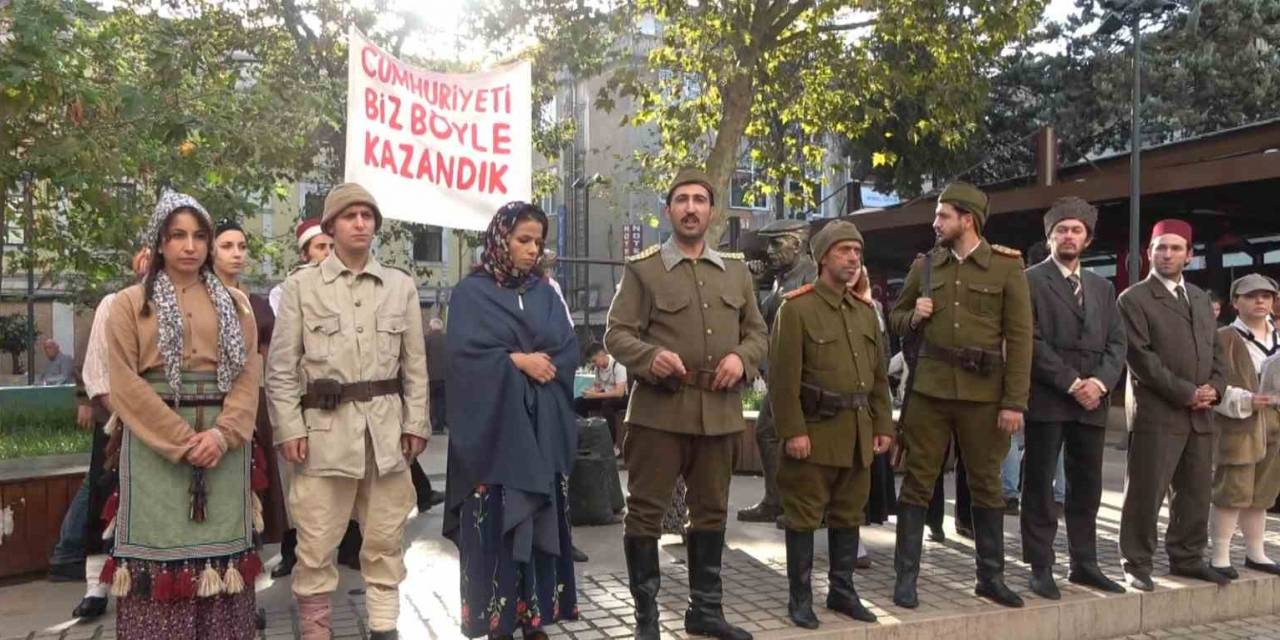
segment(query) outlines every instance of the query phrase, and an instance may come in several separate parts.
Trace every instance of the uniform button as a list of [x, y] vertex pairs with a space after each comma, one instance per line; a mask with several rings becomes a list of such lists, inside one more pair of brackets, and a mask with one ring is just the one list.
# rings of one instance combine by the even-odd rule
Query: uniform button
[[706, 334], [710, 335], [713, 333], [712, 329], [708, 328], [706, 331]]
[[955, 323], [954, 326], [955, 328], [959, 328], [960, 326], [960, 324], [959, 323]]
[[957, 280], [956, 282], [955, 280], [955, 285], [959, 286], [961, 283], [961, 281]]
[[709, 362], [713, 361], [713, 356], [708, 355], [706, 359]]
[[356, 307], [360, 307], [362, 305], [362, 301], [360, 300], [356, 300], [354, 304]]
[[700, 286], [704, 286], [704, 282], [700, 280], [699, 282], [698, 280], [698, 285]]
[[702, 307], [705, 309], [707, 309], [709, 308], [709, 304], [707, 303], [703, 303]]
[[954, 301], [954, 306], [959, 306], [959, 302], [957, 300], [955, 303]]
[[358, 326], [356, 327], [357, 333], [363, 333], [363, 326]]

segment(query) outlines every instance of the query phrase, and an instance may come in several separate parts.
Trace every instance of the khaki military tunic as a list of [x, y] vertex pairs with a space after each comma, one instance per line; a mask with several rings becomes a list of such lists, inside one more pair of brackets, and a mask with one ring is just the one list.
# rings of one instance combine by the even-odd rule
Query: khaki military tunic
[[610, 309], [604, 341], [609, 352], [635, 378], [626, 418], [627, 423], [655, 429], [695, 435], [722, 435], [745, 430], [740, 391], [714, 392], [687, 386], [673, 393], [654, 387], [650, 366], [660, 350], [666, 349], [678, 354], [688, 371], [701, 370], [714, 372], [725, 355], [736, 353], [744, 364], [744, 383], [754, 379], [767, 350], [767, 331], [757, 304], [752, 279], [739, 254], [721, 254], [708, 247], [697, 261], [682, 255], [672, 239], [649, 249], [629, 261]]
[[[410, 275], [384, 267], [371, 256], [365, 270], [359, 276], [348, 270], [335, 253], [318, 265], [299, 268], [285, 282], [267, 365], [267, 388], [276, 444], [307, 437], [309, 453], [301, 472], [308, 475], [360, 478], [365, 475], [365, 442], [371, 443], [378, 473], [408, 469], [399, 445], [402, 433], [429, 438], [427, 369], [418, 292]], [[301, 399], [309, 381], [329, 378], [344, 383], [398, 378], [402, 379], [403, 395], [382, 395], [365, 402], [344, 402], [335, 410], [301, 409]]]
[[[853, 527], [861, 524], [870, 486], [870, 467], [873, 457], [872, 435], [892, 435], [893, 427], [885, 363], [882, 358], [879, 324], [874, 305], [846, 291], [835, 291], [820, 279], [815, 284], [792, 292], [779, 310], [772, 334], [770, 353], [770, 397], [780, 440], [806, 435], [811, 439], [810, 457], [802, 461], [783, 454], [778, 479], [787, 526], [799, 530], [817, 529], [825, 511], [829, 527]], [[837, 394], [867, 393], [867, 406], [841, 410], [827, 419], [804, 415], [801, 406], [801, 383], [807, 383]]]
[[[898, 336], [912, 333], [910, 323], [917, 297], [931, 297], [934, 313], [922, 326], [926, 352], [932, 345], [944, 349], [977, 348], [1004, 355], [1002, 360], [985, 373], [970, 371], [923, 352], [918, 361], [910, 397], [902, 419], [907, 471], [900, 494], [901, 503], [927, 506], [953, 431], [961, 449], [974, 502], [978, 507], [995, 508], [1004, 507], [999, 468], [1009, 446], [1009, 437], [997, 429], [999, 409], [1026, 410], [1029, 397], [1033, 323], [1029, 289], [1019, 252], [982, 241], [962, 260], [949, 250], [939, 248], [914, 262], [889, 320]], [[932, 260], [931, 281], [928, 292], [921, 290], [924, 259]]]

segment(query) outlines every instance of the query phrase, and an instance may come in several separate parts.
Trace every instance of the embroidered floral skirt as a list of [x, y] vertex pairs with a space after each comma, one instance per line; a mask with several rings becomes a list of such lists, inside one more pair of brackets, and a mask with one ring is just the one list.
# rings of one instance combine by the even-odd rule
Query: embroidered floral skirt
[[131, 595], [118, 599], [116, 636], [122, 640], [249, 640], [258, 636], [255, 621], [255, 595], [251, 587], [238, 594], [225, 594], [212, 597], [185, 598], [166, 602], [142, 595]]
[[513, 533], [503, 536], [504, 491], [501, 485], [482, 485], [463, 501], [460, 512], [460, 527], [457, 540], [460, 558], [461, 628], [466, 637], [514, 635], [517, 630], [535, 630], [562, 620], [577, 620], [578, 611], [568, 511], [567, 479], [557, 475], [556, 482], [555, 508], [559, 540], [559, 557], [534, 549], [529, 563], [516, 562], [513, 558]]

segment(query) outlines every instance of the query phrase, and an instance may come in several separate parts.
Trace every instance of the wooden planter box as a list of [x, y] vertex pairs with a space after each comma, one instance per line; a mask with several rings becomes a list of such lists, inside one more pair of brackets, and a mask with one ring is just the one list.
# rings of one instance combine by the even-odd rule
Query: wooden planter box
[[5, 519], [0, 524], [12, 523], [12, 534], [2, 535], [8, 526], [0, 526], [0, 578], [45, 571], [48, 567], [48, 559], [58, 540], [63, 517], [81, 485], [88, 466], [88, 454], [67, 455], [0, 461], [0, 518]]

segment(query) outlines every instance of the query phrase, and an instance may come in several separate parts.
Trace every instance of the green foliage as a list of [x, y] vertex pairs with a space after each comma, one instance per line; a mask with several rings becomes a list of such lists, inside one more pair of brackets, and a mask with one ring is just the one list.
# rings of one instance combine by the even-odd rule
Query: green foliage
[[24, 360], [23, 356], [39, 332], [33, 334], [28, 331], [28, 321], [26, 315], [16, 313], [0, 317], [0, 351], [9, 355], [12, 361], [12, 373], [16, 375], [25, 373]]
[[[948, 0], [733, 0], [690, 2], [667, 0], [612, 0], [587, 6], [574, 0], [499, 0], [478, 9], [477, 33], [500, 42], [536, 41], [530, 53], [545, 83], [606, 73], [610, 83], [596, 98], [596, 106], [619, 109], [623, 125], [652, 127], [658, 139], [655, 148], [642, 150], [635, 160], [645, 182], [657, 191], [681, 164], [704, 164], [722, 193], [742, 158], [741, 149], [748, 145], [763, 176], [754, 187], [759, 195], [789, 179], [807, 179], [826, 157], [825, 142], [830, 136], [855, 140], [877, 154], [886, 167], [899, 167], [896, 137], [915, 147], [960, 148], [974, 131], [985, 102], [987, 76], [1002, 49], [1020, 39], [1034, 25], [1044, 5], [1043, 0], [1001, 0], [977, 3]], [[919, 179], [908, 167], [884, 175], [890, 186], [905, 192], [918, 189]], [[646, 16], [657, 18], [658, 34], [645, 36], [635, 25]], [[902, 114], [895, 107], [906, 99], [920, 107]], [[811, 183], [802, 198], [812, 201], [817, 191]]]
[[764, 394], [752, 388], [744, 388], [741, 393], [743, 409], [745, 411], [759, 411], [761, 408]]
[[0, 459], [7, 459], [89, 452], [92, 442], [92, 433], [75, 425], [75, 408], [29, 409], [6, 410], [0, 418]]

